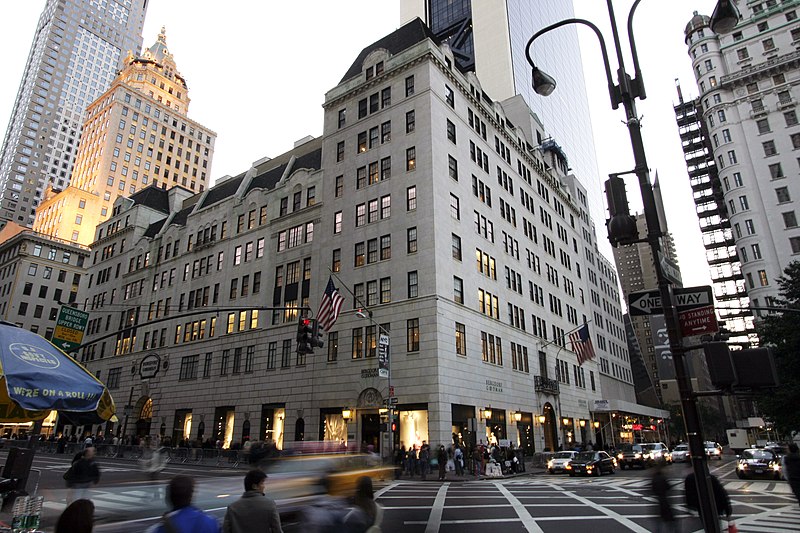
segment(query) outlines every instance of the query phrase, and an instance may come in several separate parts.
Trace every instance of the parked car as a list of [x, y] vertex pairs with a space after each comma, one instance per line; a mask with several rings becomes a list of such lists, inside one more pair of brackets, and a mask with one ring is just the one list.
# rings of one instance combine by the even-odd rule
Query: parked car
[[671, 457], [673, 462], [684, 462], [690, 460], [690, 455], [689, 448], [688, 444], [679, 444], [672, 450]]
[[579, 452], [565, 468], [571, 477], [578, 475], [591, 475], [600, 476], [604, 472], [614, 474], [615, 468], [615, 460], [609, 454], [604, 451]]
[[741, 479], [745, 479], [753, 477], [765, 477], [777, 479], [781, 479], [781, 461], [778, 455], [767, 449], [752, 448], [743, 450], [741, 455], [737, 456], [736, 475]]
[[574, 451], [561, 451], [554, 454], [547, 464], [547, 469], [550, 474], [562, 473], [567, 471], [566, 468], [578, 452]]
[[713, 459], [722, 460], [722, 446], [719, 444], [712, 441], [705, 441], [705, 451], [706, 455], [709, 459]]
[[649, 454], [649, 459], [652, 464], [656, 462], [662, 461], [668, 464], [671, 464], [673, 460], [671, 452], [664, 443], [649, 443], [641, 445], [645, 453]]
[[630, 468], [637, 466], [645, 468], [650, 465], [649, 453], [645, 451], [642, 445], [638, 444], [623, 444], [620, 448], [617, 455], [617, 461], [621, 469]]

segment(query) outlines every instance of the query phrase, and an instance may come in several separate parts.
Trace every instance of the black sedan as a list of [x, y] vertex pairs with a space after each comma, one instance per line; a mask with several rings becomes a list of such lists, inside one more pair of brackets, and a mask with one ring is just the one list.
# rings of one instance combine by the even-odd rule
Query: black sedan
[[737, 476], [741, 479], [756, 477], [764, 477], [776, 479], [781, 479], [781, 458], [768, 449], [753, 449], [745, 449], [737, 459], [736, 472]]
[[588, 451], [577, 454], [572, 460], [570, 464], [565, 467], [570, 476], [581, 475], [591, 475], [600, 476], [604, 472], [614, 474], [616, 466], [616, 461], [607, 453], [603, 451]]

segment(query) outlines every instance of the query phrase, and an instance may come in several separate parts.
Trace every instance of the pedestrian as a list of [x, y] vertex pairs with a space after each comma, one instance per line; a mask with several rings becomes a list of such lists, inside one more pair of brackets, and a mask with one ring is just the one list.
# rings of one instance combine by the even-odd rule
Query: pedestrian
[[456, 445], [453, 454], [455, 470], [457, 477], [463, 477], [464, 469], [464, 459], [463, 452], [460, 446]]
[[240, 499], [228, 506], [223, 523], [223, 533], [261, 532], [266, 533], [282, 533], [281, 523], [275, 502], [265, 495], [267, 475], [261, 470], [253, 469], [246, 474], [244, 480], [245, 491]]
[[383, 512], [382, 508], [374, 501], [374, 492], [371, 478], [367, 476], [362, 476], [357, 481], [356, 491], [353, 508], [344, 516], [344, 531], [351, 533], [380, 533], [380, 525], [382, 520]]
[[800, 456], [797, 443], [791, 443], [788, 448], [790, 452], [782, 458], [782, 467], [783, 475], [789, 484], [791, 489], [800, 504]]
[[[721, 519], [724, 515], [726, 520], [730, 521], [732, 511], [730, 499], [728, 494], [715, 475], [709, 474], [710, 479], [717, 511]], [[685, 491], [686, 507], [699, 513], [699, 494], [693, 470], [685, 479], [684, 486]]]
[[215, 519], [201, 510], [191, 505], [195, 484], [193, 478], [183, 475], [177, 475], [171, 479], [167, 487], [166, 500], [171, 507], [171, 511], [163, 515], [161, 521], [148, 529], [146, 533], [220, 533], [220, 527]]
[[413, 478], [415, 475], [417, 468], [417, 454], [416, 443], [415, 445], [410, 446], [407, 453], [407, 469], [410, 477]]
[[55, 528], [55, 533], [92, 533], [94, 522], [94, 514], [95, 506], [89, 499], [77, 499], [64, 509], [57, 522]]
[[657, 524], [656, 531], [660, 531], [673, 532], [677, 531], [674, 512], [669, 500], [669, 482], [663, 471], [664, 463], [660, 461], [656, 463], [651, 482], [651, 488], [657, 500], [658, 506], [658, 512], [660, 519]]
[[421, 474], [421, 479], [425, 482], [428, 471], [428, 466], [430, 459], [430, 448], [426, 441], [423, 441], [419, 453], [419, 466]]
[[98, 463], [94, 460], [95, 450], [92, 446], [82, 452], [78, 452], [74, 458], [71, 466], [64, 475], [68, 490], [67, 497], [67, 503], [69, 504], [76, 500], [85, 498], [88, 489], [91, 485], [99, 483], [100, 475]]
[[444, 481], [446, 476], [446, 472], [448, 457], [447, 452], [444, 447], [444, 446], [440, 444], [437, 454], [438, 470], [438, 478], [440, 481]]

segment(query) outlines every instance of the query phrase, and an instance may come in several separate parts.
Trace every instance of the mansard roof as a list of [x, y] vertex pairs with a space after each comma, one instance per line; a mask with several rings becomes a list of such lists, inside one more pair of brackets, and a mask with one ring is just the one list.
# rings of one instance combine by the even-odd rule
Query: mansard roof
[[384, 49], [388, 51], [390, 55], [395, 55], [426, 39], [430, 39], [438, 45], [439, 41], [429, 28], [421, 19], [417, 17], [392, 33], [384, 37], [363, 49], [352, 65], [345, 74], [340, 83], [359, 75], [362, 71], [362, 65], [367, 56], [374, 51], [380, 49]]

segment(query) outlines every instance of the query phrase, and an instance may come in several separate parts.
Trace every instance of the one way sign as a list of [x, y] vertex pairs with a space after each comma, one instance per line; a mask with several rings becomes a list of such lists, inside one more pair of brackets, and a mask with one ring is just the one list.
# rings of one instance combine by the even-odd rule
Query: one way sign
[[[673, 291], [676, 309], [682, 311], [708, 306], [713, 306], [713, 295], [711, 286], [701, 286], [699, 287], [673, 288]], [[660, 293], [658, 290], [648, 290], [629, 294], [629, 311], [632, 316], [657, 315], [663, 314]]]

